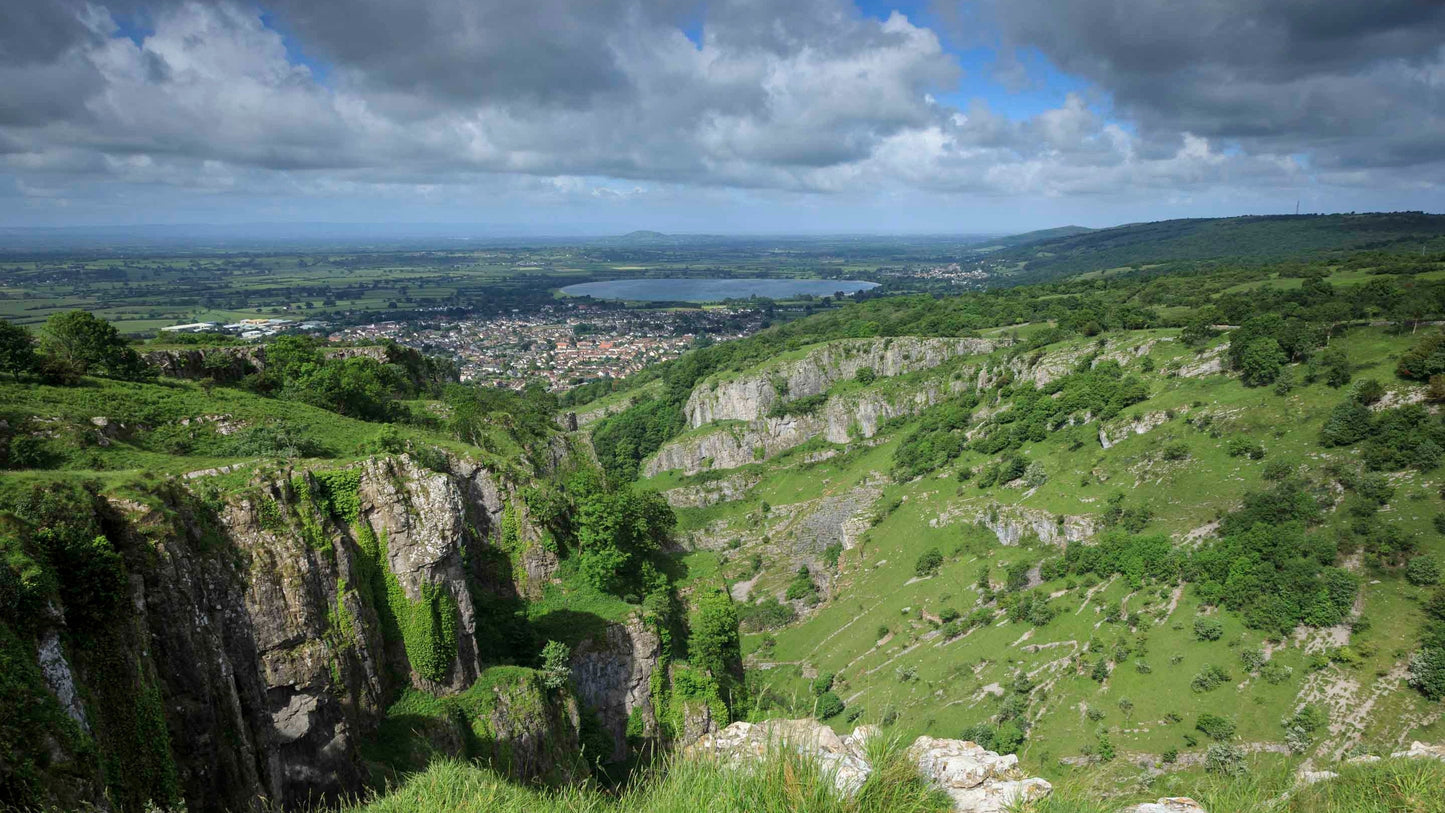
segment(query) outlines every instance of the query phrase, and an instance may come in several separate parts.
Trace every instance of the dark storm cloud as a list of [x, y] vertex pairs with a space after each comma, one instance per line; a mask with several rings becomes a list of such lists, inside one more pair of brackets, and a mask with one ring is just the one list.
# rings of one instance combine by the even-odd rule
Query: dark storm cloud
[[1445, 5], [1435, 0], [1217, 0], [1192, 4], [1150, 0], [998, 0], [993, 7], [1005, 40], [1014, 46], [1036, 46], [1064, 71], [1092, 80], [1112, 95], [1119, 113], [1142, 124], [1150, 138], [1176, 139], [1183, 132], [1238, 142], [1249, 149], [1285, 153], [1310, 151], [1315, 162], [1330, 166], [1389, 166], [1445, 159]]
[[645, 3], [628, 0], [493, 0], [484, 3], [473, 0], [281, 0], [273, 6], [284, 23], [321, 56], [333, 61], [361, 86], [458, 102], [523, 99], [574, 107], [600, 94], [627, 89], [629, 81], [614, 47], [613, 36], [629, 27], [648, 27], [681, 19], [691, 5], [681, 0]]
[[16, 0], [0, 4], [0, 65], [19, 65], [51, 61], [70, 48], [93, 34], [81, 20], [82, 4], [68, 0]]

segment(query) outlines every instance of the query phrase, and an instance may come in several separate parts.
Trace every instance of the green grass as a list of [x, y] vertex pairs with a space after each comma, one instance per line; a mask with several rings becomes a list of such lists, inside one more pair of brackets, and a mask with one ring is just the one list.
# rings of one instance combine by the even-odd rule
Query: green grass
[[904, 756], [902, 743], [892, 740], [870, 745], [870, 760], [877, 768], [855, 797], [846, 799], [834, 786], [830, 776], [814, 762], [787, 748], [776, 748], [750, 768], [732, 770], [711, 759], [665, 758], [618, 794], [607, 794], [585, 785], [549, 790], [517, 786], [480, 767], [453, 761], [439, 762], [387, 792], [343, 809], [347, 813], [425, 813], [447, 811], [451, 813], [600, 813], [614, 811], [632, 813], [694, 813], [700, 809], [718, 813], [940, 813], [949, 809], [946, 799], [923, 785]]
[[1245, 776], [1216, 776], [1195, 769], [1149, 779], [1133, 767], [1120, 765], [1098, 766], [1079, 769], [1057, 781], [1050, 797], [1020, 813], [1116, 813], [1124, 805], [1171, 796], [1192, 797], [1211, 813], [1438, 813], [1445, 810], [1445, 763], [1426, 759], [1391, 759], [1376, 763], [1320, 766], [1339, 773], [1338, 778], [1298, 787], [1295, 762], [1257, 756], [1249, 761], [1251, 768]]
[[[958, 483], [953, 473], [991, 460], [971, 450], [941, 471], [907, 483], [885, 483], [874, 507], [897, 502], [899, 507], [865, 533], [860, 546], [844, 553], [829, 599], [787, 627], [744, 635], [744, 648], [756, 662], [749, 679], [769, 696], [763, 714], [806, 714], [809, 701], [803, 669], [835, 672], [850, 712], [872, 719], [895, 715], [897, 732], [957, 738], [966, 726], [993, 718], [1004, 706], [992, 687], [1007, 688], [1018, 671], [1031, 672], [1043, 686], [1030, 696], [1028, 715], [1033, 727], [1019, 755], [1037, 771], [1092, 748], [1103, 726], [1122, 756], [1202, 752], [1208, 741], [1193, 725], [1206, 710], [1235, 721], [1237, 742], [1282, 743], [1282, 720], [1327, 685], [1352, 685], [1353, 699], [1329, 710], [1338, 718], [1378, 691], [1373, 712], [1328, 745], [1393, 743], [1430, 716], [1430, 705], [1412, 691], [1394, 689], [1386, 676], [1416, 644], [1425, 589], [1409, 586], [1395, 572], [1363, 572], [1362, 610], [1374, 625], [1350, 641], [1357, 658], [1312, 672], [1305, 640], [1276, 643], [1273, 661], [1293, 671], [1278, 685], [1247, 675], [1238, 653], [1266, 645], [1265, 635], [1223, 612], [1225, 635], [1217, 642], [1197, 642], [1191, 628], [1200, 605], [1191, 588], [1149, 583], [1134, 591], [1120, 578], [1101, 584], [1085, 605], [1086, 581], [1063, 578], [1037, 587], [1060, 611], [1045, 627], [997, 620], [946, 643], [923, 616], [950, 607], [966, 615], [977, 607], [976, 570], [987, 563], [996, 587], [1010, 564], [1058, 555], [1051, 545], [1001, 546], [993, 532], [976, 523], [996, 511], [1099, 518], [1110, 495], [1124, 493], [1127, 505], [1151, 509], [1148, 531], [1182, 538], [1236, 506], [1246, 492], [1263, 488], [1266, 463], [1283, 460], [1319, 479], [1330, 464], [1355, 465], [1353, 450], [1322, 450], [1317, 435], [1328, 413], [1347, 393], [1316, 383], [1279, 395], [1271, 388], [1246, 389], [1231, 375], [1179, 378], [1166, 371], [1196, 356], [1164, 330], [1110, 334], [1110, 350], [1151, 341], [1150, 398], [1105, 424], [1115, 433], [1135, 418], [1173, 411], [1174, 417], [1143, 435], [1130, 435], [1106, 451], [1098, 443], [1098, 422], [1057, 432], [1020, 450], [1027, 460], [1042, 462], [1050, 479], [1036, 491]], [[819, 552], [801, 546], [800, 522], [827, 498], [844, 495], [890, 471], [894, 448], [912, 424], [905, 422], [842, 456], [806, 466], [788, 454], [733, 470], [686, 477], [669, 471], [646, 482], [660, 491], [736, 475], [755, 483], [741, 500], [678, 510], [682, 530], [693, 540], [721, 550], [689, 554], [699, 580], [734, 582], [753, 577], [753, 558], [762, 557], [749, 599], [781, 595], [801, 563], [819, 572]], [[1401, 474], [1387, 519], [1415, 537], [1424, 553], [1445, 557], [1445, 542], [1430, 521], [1442, 508], [1439, 472]], [[1393, 360], [1413, 339], [1368, 326], [1337, 337], [1361, 377], [1375, 377], [1394, 389]], [[1123, 641], [1132, 650], [1103, 685], [1089, 677], [1091, 663]], [[1191, 678], [1209, 663], [1226, 668], [1233, 680], [1208, 693], [1191, 691]], [[914, 562], [930, 547], [944, 552], [945, 564], [932, 578], [915, 579]], [[1267, 450], [1263, 461], [1228, 455], [1229, 440], [1251, 437]], [[1137, 631], [1106, 620], [1108, 607], [1144, 614]], [[1077, 354], [1095, 342], [1077, 339], [1044, 348], [1046, 356]], [[1350, 522], [1343, 512], [1327, 515], [1320, 533], [1333, 534]], [[1184, 460], [1167, 460], [1164, 449], [1181, 444], [1189, 451]], [[1209, 432], [1186, 423], [1186, 419], [1209, 414]], [[1100, 721], [1085, 717], [1085, 708], [1104, 712]], [[900, 669], [917, 677], [901, 682]], [[893, 636], [880, 643], [882, 626]]]

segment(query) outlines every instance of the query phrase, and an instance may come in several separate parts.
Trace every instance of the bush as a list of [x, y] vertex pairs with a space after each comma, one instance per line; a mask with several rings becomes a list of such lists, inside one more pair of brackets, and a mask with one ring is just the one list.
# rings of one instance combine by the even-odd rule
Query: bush
[[1210, 713], [1204, 713], [1199, 716], [1195, 728], [1216, 741], [1223, 742], [1229, 740], [1234, 736], [1236, 729], [1235, 723], [1230, 719]]
[[859, 383], [865, 385], [873, 383], [877, 377], [876, 371], [871, 367], [865, 367], [858, 368], [855, 374], [855, 380]]
[[1243, 749], [1236, 746], [1220, 744], [1209, 745], [1206, 754], [1205, 765], [1207, 772], [1228, 776], [1241, 776], [1247, 773], [1248, 769]]
[[1246, 457], [1252, 460], [1264, 459], [1266, 452], [1262, 445], [1255, 441], [1243, 438], [1230, 439], [1226, 446], [1227, 453], [1232, 457]]
[[1170, 461], [1181, 461], [1190, 458], [1190, 452], [1188, 444], [1183, 441], [1179, 441], [1169, 444], [1164, 448], [1162, 453], [1163, 459]]
[[1194, 619], [1193, 628], [1195, 638], [1200, 641], [1216, 641], [1222, 637], [1224, 629], [1223, 624], [1217, 619], [1205, 615]]
[[1419, 586], [1432, 586], [1440, 583], [1441, 573], [1441, 568], [1437, 560], [1428, 556], [1416, 556], [1408, 561], [1405, 570], [1405, 578], [1412, 584]]
[[826, 691], [818, 697], [815, 706], [817, 719], [824, 720], [831, 718], [845, 711], [845, 704], [833, 691]]
[[739, 609], [740, 625], [742, 629], [752, 632], [782, 627], [796, 620], [797, 612], [791, 605], [780, 602], [772, 595], [752, 604], [742, 604]]
[[825, 672], [820, 674], [810, 682], [809, 687], [811, 692], [816, 696], [820, 697], [824, 694], [830, 692], [834, 686], [835, 676], [833, 672]]
[[1210, 664], [1203, 667], [1192, 679], [1190, 684], [1193, 691], [1200, 693], [1211, 691], [1218, 688], [1232, 679], [1229, 673], [1217, 665]]
[[1409, 684], [1431, 700], [1445, 700], [1445, 647], [1424, 647], [1411, 655], [1409, 663]]
[[934, 575], [942, 565], [943, 556], [939, 548], [930, 548], [918, 557], [915, 567], [915, 575], [920, 578]]
[[799, 568], [794, 578], [786, 588], [785, 597], [788, 601], [802, 600], [809, 605], [816, 604], [819, 599], [817, 586], [813, 580], [807, 567], [803, 566]]
[[570, 680], [570, 667], [569, 662], [571, 654], [570, 648], [566, 644], [553, 640], [545, 645], [542, 652], [542, 667], [543, 683], [548, 689], [557, 690], [565, 688]]

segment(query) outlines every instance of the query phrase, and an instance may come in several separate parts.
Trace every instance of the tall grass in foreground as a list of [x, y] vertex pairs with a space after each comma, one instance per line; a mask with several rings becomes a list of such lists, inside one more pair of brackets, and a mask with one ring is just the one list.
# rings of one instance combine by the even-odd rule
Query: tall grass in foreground
[[736, 770], [709, 759], [667, 758], [620, 793], [609, 794], [590, 787], [547, 789], [519, 786], [486, 769], [455, 761], [438, 762], [396, 787], [365, 802], [343, 808], [350, 813], [623, 813], [798, 813], [941, 813], [950, 809], [948, 798], [926, 786], [905, 757], [902, 742], [880, 737], [869, 743], [869, 761], [875, 769], [857, 795], [850, 799], [837, 790], [831, 775], [790, 748], [778, 747], [757, 762]]
[[1401, 759], [1363, 765], [1325, 766], [1340, 773], [1338, 778], [1296, 788], [1293, 764], [1258, 765], [1244, 776], [1219, 776], [1195, 772], [1167, 775], [1141, 788], [1138, 773], [1124, 768], [1077, 772], [1056, 782], [1053, 795], [1035, 805], [1017, 809], [1020, 813], [1115, 813], [1128, 804], [1170, 796], [1191, 796], [1211, 813], [1445, 813], [1445, 762], [1422, 759]]

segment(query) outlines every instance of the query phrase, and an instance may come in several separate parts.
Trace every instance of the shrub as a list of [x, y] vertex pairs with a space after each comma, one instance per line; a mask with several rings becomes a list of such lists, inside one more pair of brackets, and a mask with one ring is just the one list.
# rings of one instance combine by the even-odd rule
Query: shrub
[[808, 605], [816, 604], [819, 599], [817, 586], [813, 580], [807, 566], [799, 568], [794, 578], [787, 587], [785, 593], [786, 600], [791, 601], [801, 600]]
[[1205, 765], [1207, 772], [1228, 776], [1241, 776], [1248, 772], [1244, 750], [1236, 746], [1220, 744], [1210, 745], [1206, 753]]
[[565, 688], [570, 680], [570, 662], [571, 650], [567, 645], [551, 639], [542, 650], [542, 677], [543, 683], [548, 689], [557, 690]]
[[915, 566], [915, 575], [920, 578], [934, 575], [940, 569], [944, 557], [938, 548], [930, 548], [919, 556]]
[[1405, 570], [1405, 577], [1412, 584], [1419, 586], [1431, 586], [1439, 583], [1441, 576], [1441, 568], [1437, 560], [1428, 556], [1416, 556], [1408, 561]]
[[1445, 699], [1445, 647], [1424, 647], [1411, 655], [1409, 663], [1409, 683], [1426, 697], [1432, 700]]
[[834, 673], [830, 672], [825, 672], [820, 674], [810, 682], [810, 689], [815, 696], [820, 696], [831, 691], [834, 685], [835, 677]]
[[739, 609], [740, 627], [751, 632], [782, 627], [796, 620], [797, 612], [791, 605], [778, 601], [776, 597], [770, 596], [752, 604], [742, 604]]
[[1183, 441], [1179, 441], [1167, 445], [1163, 450], [1162, 455], [1165, 460], [1172, 461], [1180, 461], [1188, 459], [1190, 455], [1189, 445]]
[[1226, 670], [1216, 665], [1210, 664], [1203, 667], [1191, 680], [1191, 688], [1196, 692], [1207, 692], [1215, 689], [1231, 680], [1230, 674]]
[[1264, 479], [1276, 482], [1284, 480], [1290, 476], [1294, 470], [1294, 466], [1285, 461], [1275, 460], [1266, 464], [1262, 472]]
[[1266, 452], [1262, 445], [1257, 442], [1244, 438], [1234, 438], [1227, 443], [1226, 450], [1230, 457], [1246, 457], [1252, 460], [1264, 459]]
[[1230, 719], [1210, 713], [1204, 713], [1199, 716], [1195, 728], [1210, 738], [1221, 742], [1229, 740], [1234, 736], [1236, 729], [1235, 723]]
[[877, 377], [876, 371], [871, 367], [865, 367], [858, 368], [855, 374], [855, 380], [859, 383], [865, 385], [873, 383]]
[[833, 717], [845, 711], [845, 704], [834, 692], [828, 691], [818, 696], [815, 706], [816, 710], [816, 717], [820, 720], [825, 720]]
[[1222, 637], [1224, 629], [1222, 622], [1215, 618], [1207, 616], [1200, 616], [1195, 619], [1193, 625], [1193, 631], [1196, 639], [1202, 641], [1216, 641]]

